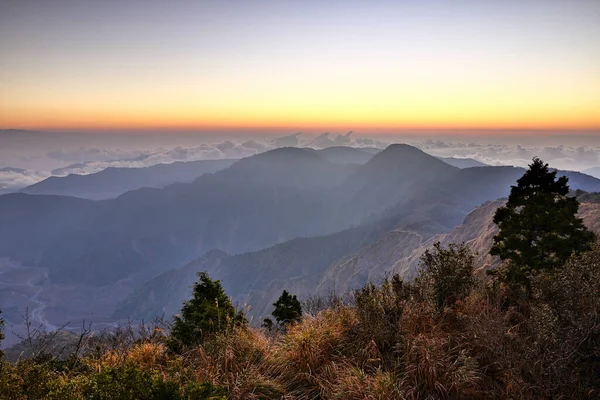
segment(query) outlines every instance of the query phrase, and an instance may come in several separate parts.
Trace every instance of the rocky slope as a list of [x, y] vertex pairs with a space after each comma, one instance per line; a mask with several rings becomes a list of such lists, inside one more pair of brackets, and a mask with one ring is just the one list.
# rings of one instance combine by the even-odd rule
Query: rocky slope
[[[376, 273], [370, 273], [370, 278], [381, 278], [387, 273], [398, 273], [406, 279], [414, 278], [418, 270], [420, 256], [437, 241], [446, 246], [451, 243], [467, 243], [476, 254], [475, 265], [480, 269], [485, 269], [499, 265], [499, 258], [488, 255], [493, 242], [493, 237], [498, 233], [498, 228], [493, 222], [493, 217], [497, 208], [504, 204], [505, 200], [495, 200], [476, 208], [468, 214], [462, 224], [448, 233], [436, 235], [415, 245], [415, 240], [409, 240], [392, 232], [379, 242], [362, 250], [358, 253], [331, 266], [330, 271], [339, 271], [331, 280], [336, 280], [338, 287], [345, 276], [358, 271], [374, 271], [369, 267], [377, 262]], [[600, 203], [582, 203], [580, 206], [579, 215], [590, 230], [600, 234]], [[345, 287], [356, 287], [351, 279], [346, 281]]]

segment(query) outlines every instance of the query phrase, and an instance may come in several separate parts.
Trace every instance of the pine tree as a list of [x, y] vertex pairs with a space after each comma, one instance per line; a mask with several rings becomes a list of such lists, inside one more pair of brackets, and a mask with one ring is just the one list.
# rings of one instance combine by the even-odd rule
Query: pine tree
[[568, 180], [565, 176], [556, 178], [557, 172], [549, 169], [548, 165], [538, 158], [534, 158], [525, 174], [517, 181], [517, 185], [512, 187], [507, 203], [496, 211], [494, 219], [500, 230], [494, 239], [490, 254], [499, 256], [503, 260], [510, 260], [504, 271], [504, 279], [509, 282], [523, 285], [528, 289], [531, 274], [543, 271], [551, 271], [560, 266], [574, 253], [579, 253], [590, 249], [595, 236], [583, 224], [582, 220], [576, 216], [579, 206], [577, 198], [567, 196], [569, 191]]
[[302, 312], [302, 308], [300, 303], [297, 299], [296, 295], [291, 295], [284, 289], [283, 293], [273, 305], [275, 309], [272, 314], [276, 319], [277, 323], [284, 328], [291, 322], [297, 322], [301, 320]]
[[174, 348], [195, 345], [201, 343], [208, 335], [229, 330], [236, 324], [244, 324], [246, 321], [243, 313], [236, 311], [229, 298], [225, 293], [219, 280], [212, 280], [205, 271], [198, 273], [199, 281], [194, 284], [192, 298], [184, 303], [180, 315], [175, 316], [171, 329], [171, 341]]

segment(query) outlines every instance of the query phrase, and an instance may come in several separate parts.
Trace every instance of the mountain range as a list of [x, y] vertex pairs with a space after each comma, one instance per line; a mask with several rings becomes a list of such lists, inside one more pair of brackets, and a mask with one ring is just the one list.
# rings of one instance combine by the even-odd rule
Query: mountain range
[[[176, 313], [200, 269], [221, 280], [229, 294], [240, 304], [252, 305], [251, 315], [257, 318], [269, 312], [274, 299], [284, 288], [303, 297], [313, 294], [347, 290], [395, 270], [410, 278], [415, 271], [419, 254], [435, 240], [482, 240], [488, 237], [468, 221], [489, 221], [475, 217], [494, 205], [479, 206], [507, 195], [511, 186], [524, 172], [523, 168], [482, 166], [461, 169], [408, 145], [396, 144], [376, 153], [348, 148], [313, 149], [281, 148], [239, 160], [213, 173], [198, 169], [199, 176], [189, 183], [174, 183], [161, 188], [139, 188], [110, 199], [96, 201], [66, 196], [19, 193], [0, 196], [0, 259], [9, 260], [11, 267], [0, 268], [0, 299], [6, 319], [13, 324], [25, 304], [35, 309], [38, 322], [59, 325], [66, 319], [92, 318], [98, 323], [111, 323], [131, 317], [135, 319]], [[577, 172], [559, 172], [569, 177], [570, 187], [588, 192], [600, 192], [600, 180]], [[13, 280], [16, 273], [28, 274], [25, 283]]]
[[64, 177], [53, 176], [18, 191], [22, 193], [33, 194], [62, 195], [96, 200], [114, 198], [128, 191], [134, 190], [142, 187], [161, 188], [176, 182], [188, 183], [205, 173], [213, 173], [230, 166], [238, 160], [232, 159], [206, 160], [186, 162], [176, 162], [169, 164], [162, 164], [141, 168], [119, 168], [109, 167], [99, 172], [87, 175], [70, 174]]

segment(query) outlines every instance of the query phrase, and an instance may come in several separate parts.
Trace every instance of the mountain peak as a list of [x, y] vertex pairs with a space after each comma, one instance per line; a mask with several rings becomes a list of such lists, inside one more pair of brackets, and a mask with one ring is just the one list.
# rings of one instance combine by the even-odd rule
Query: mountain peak
[[375, 156], [380, 158], [396, 156], [416, 155], [429, 156], [421, 150], [413, 146], [406, 144], [400, 143], [392, 144], [387, 147]]
[[432, 156], [413, 146], [406, 144], [392, 144], [377, 154], [368, 162], [364, 165], [379, 168], [401, 168], [421, 166], [427, 166], [427, 168], [441, 168], [451, 170], [458, 169]]

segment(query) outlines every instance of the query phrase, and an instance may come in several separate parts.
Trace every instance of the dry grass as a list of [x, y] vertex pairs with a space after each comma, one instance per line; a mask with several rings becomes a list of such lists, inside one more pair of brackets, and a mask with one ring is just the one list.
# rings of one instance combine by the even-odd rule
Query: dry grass
[[[510, 294], [504, 288], [481, 281], [467, 295], [453, 301], [442, 309], [426, 295], [429, 282], [421, 280], [409, 285], [393, 279], [384, 281], [381, 285], [367, 285], [343, 301], [337, 301], [326, 308], [309, 315], [283, 332], [265, 334], [264, 330], [241, 327], [210, 337], [199, 346], [173, 353], [166, 344], [168, 340], [163, 331], [150, 330], [138, 335], [130, 328], [92, 340], [93, 349], [80, 359], [78, 370], [49, 371], [56, 385], [64, 388], [93, 371], [99, 374], [105, 369], [134, 365], [166, 382], [178, 382], [182, 388], [191, 383], [207, 382], [225, 390], [229, 399], [334, 399], [365, 400], [410, 399], [599, 398], [600, 388], [600, 248], [574, 261], [551, 279], [542, 279], [534, 284], [535, 296], [529, 300], [507, 301]], [[11, 379], [19, 381], [20, 375], [13, 374]], [[12, 387], [0, 379], [0, 386]]]

